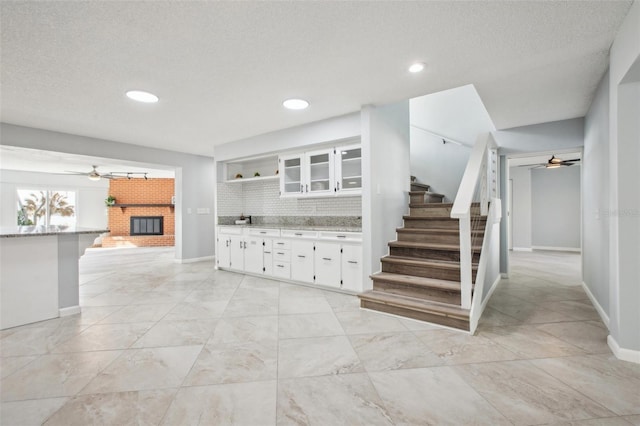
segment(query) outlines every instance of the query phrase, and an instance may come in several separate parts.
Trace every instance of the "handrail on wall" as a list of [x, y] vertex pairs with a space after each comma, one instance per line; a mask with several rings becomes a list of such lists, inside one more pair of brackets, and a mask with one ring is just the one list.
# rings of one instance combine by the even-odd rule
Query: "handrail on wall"
[[472, 299], [472, 244], [471, 233], [472, 229], [471, 216], [472, 204], [475, 198], [480, 203], [480, 212], [481, 216], [487, 216], [490, 196], [497, 193], [495, 174], [495, 161], [489, 161], [490, 150], [495, 148], [495, 141], [490, 133], [481, 133], [478, 137], [474, 145], [450, 214], [451, 218], [459, 219], [460, 245], [461, 300], [461, 308], [470, 310]]

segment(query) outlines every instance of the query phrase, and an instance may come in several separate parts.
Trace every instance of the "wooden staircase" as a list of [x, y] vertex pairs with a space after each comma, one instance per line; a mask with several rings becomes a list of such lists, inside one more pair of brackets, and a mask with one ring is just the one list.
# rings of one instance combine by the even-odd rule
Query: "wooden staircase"
[[[404, 228], [397, 228], [397, 240], [389, 242], [389, 254], [381, 259], [382, 271], [372, 275], [373, 289], [360, 295], [361, 307], [447, 326], [469, 331], [469, 311], [460, 307], [461, 301], [459, 229], [458, 220], [450, 218], [452, 205], [440, 202], [430, 203], [428, 188], [417, 188], [412, 185], [410, 196], [410, 215], [404, 217]], [[472, 274], [475, 280], [486, 222], [486, 218], [479, 216], [479, 205], [472, 205], [473, 221], [478, 224], [479, 231], [472, 232]]]

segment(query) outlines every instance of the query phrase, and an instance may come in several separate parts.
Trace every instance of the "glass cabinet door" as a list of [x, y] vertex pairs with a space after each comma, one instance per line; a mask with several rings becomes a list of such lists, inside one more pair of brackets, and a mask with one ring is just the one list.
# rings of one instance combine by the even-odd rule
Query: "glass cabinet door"
[[340, 172], [338, 177], [338, 191], [361, 190], [362, 186], [362, 158], [361, 149], [358, 145], [353, 147], [344, 147], [339, 149], [340, 155], [339, 154]]
[[305, 193], [315, 194], [335, 191], [332, 185], [333, 163], [332, 150], [325, 150], [307, 154], [309, 180], [307, 184], [305, 184]]
[[297, 195], [301, 194], [304, 190], [302, 168], [302, 156], [296, 156], [282, 157], [279, 164], [281, 177], [281, 195], [291, 195], [295, 194]]

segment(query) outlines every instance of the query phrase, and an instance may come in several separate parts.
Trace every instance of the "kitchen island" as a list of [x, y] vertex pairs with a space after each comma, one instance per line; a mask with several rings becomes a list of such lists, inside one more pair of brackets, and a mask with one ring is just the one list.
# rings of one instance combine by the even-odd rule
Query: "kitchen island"
[[109, 230], [74, 227], [46, 226], [0, 227], [0, 329], [8, 328], [80, 312], [79, 299], [79, 259], [87, 247], [92, 246], [95, 237]]

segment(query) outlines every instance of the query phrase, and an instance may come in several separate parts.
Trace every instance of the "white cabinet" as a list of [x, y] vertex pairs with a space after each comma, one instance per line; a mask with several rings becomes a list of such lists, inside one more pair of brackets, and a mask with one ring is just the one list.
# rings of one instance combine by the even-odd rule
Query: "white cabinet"
[[263, 270], [264, 274], [269, 276], [273, 274], [273, 239], [265, 239], [263, 242]]
[[284, 155], [279, 158], [280, 192], [281, 197], [308, 197], [346, 195], [357, 195], [361, 193], [362, 183], [362, 172], [361, 149], [360, 145], [349, 145], [290, 155]]
[[340, 244], [332, 242], [316, 242], [315, 259], [315, 283], [317, 284], [340, 288], [340, 264]]
[[362, 291], [362, 275], [363, 271], [362, 266], [362, 249], [361, 245], [346, 244], [342, 244], [341, 251], [341, 270], [342, 274], [341, 281], [341, 289], [357, 292]]
[[239, 236], [242, 234], [242, 228], [222, 226], [218, 228], [218, 229], [216, 260], [218, 267], [227, 268], [231, 268], [231, 238]]
[[300, 241], [292, 241], [291, 275], [291, 279], [297, 281], [312, 283], [314, 282], [314, 242], [312, 241], [298, 240]]
[[287, 240], [278, 239], [273, 241], [273, 275], [280, 278], [289, 279], [291, 278], [291, 242]]
[[244, 250], [245, 244], [244, 237], [240, 235], [234, 235], [230, 237], [230, 268], [241, 271], [244, 270]]
[[262, 274], [264, 271], [264, 251], [263, 238], [254, 236], [245, 237], [244, 246], [244, 271], [257, 274]]

